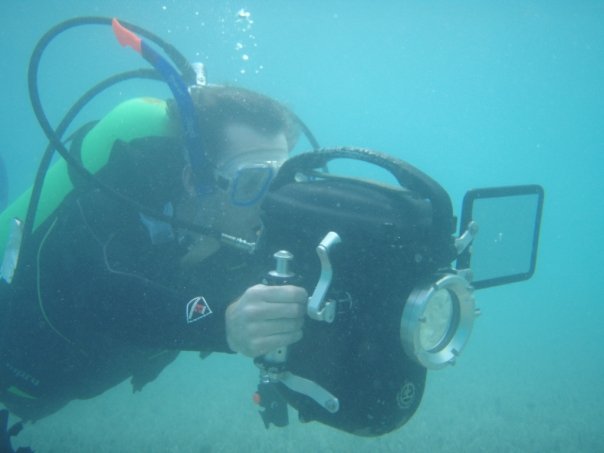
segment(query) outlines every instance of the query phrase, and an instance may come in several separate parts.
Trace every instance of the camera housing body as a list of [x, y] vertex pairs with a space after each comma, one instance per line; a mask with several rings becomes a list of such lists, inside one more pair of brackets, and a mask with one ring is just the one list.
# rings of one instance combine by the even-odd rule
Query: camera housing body
[[[289, 403], [299, 411], [300, 418], [305, 421], [316, 420], [355, 434], [374, 436], [394, 430], [407, 421], [419, 406], [425, 385], [426, 368], [405, 353], [400, 337], [401, 320], [406, 300], [418, 282], [427, 282], [439, 271], [446, 271], [456, 256], [453, 234], [455, 224], [449, 198], [444, 190], [420, 171], [386, 156], [366, 150], [347, 150], [318, 152], [294, 157], [285, 163], [263, 204], [265, 232], [261, 246], [268, 258], [277, 250], [286, 249], [295, 256], [295, 271], [310, 294], [321, 275], [321, 264], [314, 249], [329, 232], [336, 232], [342, 241], [329, 253], [334, 274], [326, 298], [337, 306], [333, 323], [307, 320], [304, 340], [288, 348], [288, 366], [289, 372], [319, 384], [337, 397], [341, 404], [336, 413], [327, 411], [312, 399], [283, 385], [279, 387]], [[314, 170], [334, 158], [352, 158], [371, 162], [397, 171], [422, 190], [380, 184], [354, 178], [334, 177]]]
[[[297, 409], [302, 421], [317, 421], [360, 436], [378, 436], [397, 429], [410, 419], [419, 406], [425, 387], [427, 369], [438, 369], [454, 363], [468, 341], [475, 317], [474, 289], [506, 284], [530, 278], [534, 272], [543, 200], [543, 189], [537, 185], [470, 190], [464, 199], [459, 236], [455, 236], [457, 220], [454, 216], [449, 195], [436, 181], [406, 162], [367, 149], [339, 148], [315, 151], [290, 158], [281, 168], [262, 204], [264, 230], [256, 252], [268, 265], [277, 251], [286, 250], [295, 257], [293, 267], [299, 282], [311, 295], [303, 340], [287, 348], [287, 359], [277, 371], [264, 366], [264, 376], [291, 406]], [[361, 161], [384, 169], [397, 183], [391, 184], [353, 177], [335, 175], [327, 171], [327, 164], [336, 159]], [[481, 278], [472, 282], [471, 261], [477, 253]], [[486, 241], [475, 243], [479, 226], [485, 228]], [[508, 222], [510, 212], [518, 215]]]

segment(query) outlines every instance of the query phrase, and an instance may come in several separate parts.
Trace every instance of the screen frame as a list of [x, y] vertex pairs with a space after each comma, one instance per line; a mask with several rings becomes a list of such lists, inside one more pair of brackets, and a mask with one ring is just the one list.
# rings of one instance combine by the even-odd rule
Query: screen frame
[[[474, 202], [478, 200], [493, 199], [525, 195], [537, 195], [537, 202], [534, 223], [533, 239], [529, 269], [525, 272], [498, 276], [491, 278], [476, 281], [472, 281], [472, 285], [475, 289], [479, 289], [503, 285], [515, 282], [527, 280], [531, 278], [535, 272], [542, 215], [544, 198], [544, 190], [542, 186], [534, 184], [526, 185], [484, 188], [469, 190], [465, 195], [463, 200], [460, 224], [460, 236], [468, 229], [468, 225], [473, 219], [473, 214]], [[471, 269], [471, 243], [459, 256], [457, 260], [457, 269]], [[478, 231], [478, 238], [480, 234]]]

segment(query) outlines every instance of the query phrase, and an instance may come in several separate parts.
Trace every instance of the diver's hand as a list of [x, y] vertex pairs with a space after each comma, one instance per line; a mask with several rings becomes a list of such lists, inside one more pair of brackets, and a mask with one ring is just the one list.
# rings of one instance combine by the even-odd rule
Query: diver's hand
[[232, 350], [253, 358], [266, 354], [281, 347], [289, 345], [298, 341], [302, 338], [302, 331], [308, 298], [307, 292], [303, 288], [289, 285], [277, 286], [268, 286], [259, 284], [247, 289], [241, 297], [226, 308], [226, 333], [228, 345]]

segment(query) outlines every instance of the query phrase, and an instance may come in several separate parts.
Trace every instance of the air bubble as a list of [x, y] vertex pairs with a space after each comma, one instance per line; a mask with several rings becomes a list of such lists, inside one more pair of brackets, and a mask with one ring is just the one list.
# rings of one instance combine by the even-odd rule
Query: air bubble
[[241, 19], [249, 19], [251, 15], [251, 13], [242, 8], [238, 11], [237, 16]]

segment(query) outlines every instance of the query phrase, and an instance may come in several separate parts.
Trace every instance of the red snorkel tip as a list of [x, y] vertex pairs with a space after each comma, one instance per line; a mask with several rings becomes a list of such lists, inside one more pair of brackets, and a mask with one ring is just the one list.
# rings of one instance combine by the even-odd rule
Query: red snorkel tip
[[129, 46], [139, 53], [142, 53], [141, 44], [141, 39], [137, 35], [126, 28], [120, 24], [118, 20], [114, 18], [112, 21], [112, 27], [115, 35], [119, 43], [123, 46]]

